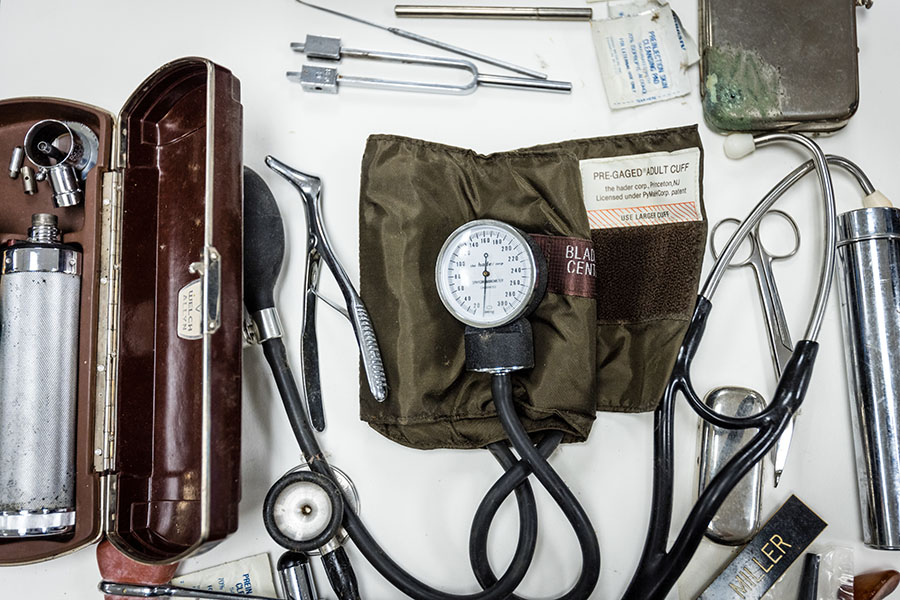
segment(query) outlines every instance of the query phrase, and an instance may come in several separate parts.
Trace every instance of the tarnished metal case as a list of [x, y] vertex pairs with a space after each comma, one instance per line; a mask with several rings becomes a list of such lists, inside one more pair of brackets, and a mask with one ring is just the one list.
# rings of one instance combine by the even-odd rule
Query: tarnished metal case
[[123, 554], [146, 563], [170, 563], [212, 546], [236, 529], [239, 497], [242, 306], [242, 113], [238, 80], [226, 69], [202, 58], [185, 58], [167, 64], [142, 83], [116, 119], [104, 110], [63, 99], [25, 98], [0, 101], [0, 152], [11, 152], [34, 122], [48, 118], [84, 123], [100, 140], [98, 163], [84, 182], [84, 203], [68, 208], [52, 208], [49, 189], [43, 184], [36, 196], [24, 196], [21, 181], [0, 177], [0, 243], [20, 239], [34, 211], [57, 214], [64, 241], [83, 251], [83, 278], [80, 295], [79, 346], [75, 446], [75, 531], [66, 536], [0, 541], [0, 565], [37, 562], [75, 551], [106, 536]]
[[722, 131], [751, 131], [788, 130], [812, 132], [829, 132], [843, 127], [856, 111], [859, 101], [858, 68], [855, 1], [851, 0], [808, 0], [801, 2], [785, 2], [781, 0], [700, 0], [702, 57], [700, 86], [705, 119], [712, 128]]
[[[706, 536], [716, 543], [733, 546], [745, 544], [759, 531], [763, 489], [763, 461], [759, 461], [739, 482], [726, 498], [707, 528]], [[755, 429], [743, 429], [727, 430], [718, 428], [706, 422], [701, 422], [698, 497], [712, 480], [756, 433]], [[760, 412], [765, 408], [766, 402], [758, 393], [748, 388], [732, 387], [720, 387], [711, 391], [704, 400], [708, 406], [719, 414], [745, 418]]]

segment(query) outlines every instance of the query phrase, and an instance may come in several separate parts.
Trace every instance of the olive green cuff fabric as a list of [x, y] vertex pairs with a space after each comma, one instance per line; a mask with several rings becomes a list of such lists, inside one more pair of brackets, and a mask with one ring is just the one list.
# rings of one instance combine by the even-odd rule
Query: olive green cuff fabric
[[[373, 321], [385, 365], [390, 396], [381, 404], [372, 398], [365, 383], [361, 384], [361, 418], [388, 438], [414, 448], [476, 448], [506, 438], [494, 411], [489, 375], [465, 372], [464, 327], [445, 310], [435, 287], [435, 262], [443, 242], [457, 227], [473, 219], [488, 218], [505, 221], [529, 233], [593, 240], [596, 251], [597, 299], [549, 293], [530, 319], [535, 341], [535, 368], [513, 374], [514, 398], [525, 428], [532, 432], [561, 430], [567, 442], [586, 440], [597, 410], [652, 411], [659, 399], [694, 304], [705, 237], [705, 221], [668, 225], [591, 231], [584, 207], [579, 159], [673, 150], [701, 145], [695, 126], [658, 132], [574, 141], [490, 155], [399, 136], [375, 135], [369, 138], [363, 159], [360, 200], [360, 290]], [[635, 264], [648, 273], [636, 277]]]

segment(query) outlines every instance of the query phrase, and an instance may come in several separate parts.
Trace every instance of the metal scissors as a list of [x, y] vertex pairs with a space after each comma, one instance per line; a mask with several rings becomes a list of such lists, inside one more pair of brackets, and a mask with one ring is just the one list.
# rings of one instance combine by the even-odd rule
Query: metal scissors
[[[299, 191], [305, 210], [307, 229], [307, 259], [305, 275], [304, 314], [301, 338], [303, 350], [302, 354], [303, 386], [311, 421], [317, 431], [323, 431], [325, 426], [319, 370], [318, 348], [316, 330], [316, 301], [320, 299], [343, 315], [351, 322], [359, 347], [370, 391], [377, 401], [382, 402], [387, 398], [387, 386], [384, 368], [374, 329], [367, 311], [359, 295], [334, 253], [327, 237], [321, 212], [321, 180], [314, 176], [302, 173], [270, 156], [265, 161], [271, 169], [289, 181]], [[339, 306], [317, 293], [322, 260], [332, 273], [345, 300], [346, 308]]]
[[[782, 303], [772, 268], [773, 262], [793, 257], [799, 249], [801, 240], [800, 232], [796, 223], [790, 215], [780, 210], [772, 209], [765, 214], [747, 236], [750, 252], [746, 259], [730, 261], [728, 268], [747, 266], [752, 267], [756, 275], [758, 290], [764, 313], [764, 318], [767, 331], [770, 351], [776, 375], [776, 379], [780, 377], [794, 350], [794, 345], [789, 330]], [[785, 253], [776, 253], [767, 248], [760, 231], [760, 227], [766, 220], [776, 216], [787, 222], [792, 229], [794, 240], [791, 250]], [[774, 485], [777, 487], [785, 466], [792, 438], [795, 415], [791, 420], [778, 442], [772, 455], [774, 467]], [[716, 233], [723, 224], [735, 224], [735, 231], [740, 224], [739, 219], [727, 218], [718, 222], [711, 231], [710, 244], [713, 256], [718, 260], [719, 252], [715, 246]]]

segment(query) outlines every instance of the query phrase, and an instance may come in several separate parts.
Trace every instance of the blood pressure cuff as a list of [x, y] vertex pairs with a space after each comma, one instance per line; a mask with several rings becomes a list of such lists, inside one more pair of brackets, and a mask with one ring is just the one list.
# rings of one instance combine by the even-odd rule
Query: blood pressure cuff
[[[375, 402], [365, 382], [361, 383], [361, 418], [391, 440], [416, 448], [476, 448], [505, 438], [492, 401], [490, 375], [465, 371], [464, 327], [442, 306], [435, 284], [435, 263], [444, 241], [457, 227], [478, 218], [502, 220], [536, 237], [551, 269], [546, 297], [529, 319], [534, 330], [535, 368], [513, 373], [514, 398], [523, 423], [530, 432], [561, 430], [567, 442], [586, 440], [597, 411], [637, 412], [653, 410], [659, 401], [695, 303], [706, 232], [705, 213], [701, 202], [702, 152], [696, 126], [637, 134], [577, 140], [490, 155], [399, 136], [373, 135], [368, 140], [362, 164], [359, 245], [361, 294], [372, 318], [385, 364], [389, 395], [384, 403]], [[692, 207], [669, 204], [665, 210], [680, 213], [674, 219], [654, 202], [693, 185], [696, 199]], [[608, 162], [604, 159], [636, 155], [660, 157], [649, 162]], [[604, 202], [620, 205], [629, 187], [633, 196], [630, 209], [606, 209]], [[692, 181], [674, 171], [693, 159]], [[638, 191], [654, 168], [665, 176], [648, 179], [659, 185]]]

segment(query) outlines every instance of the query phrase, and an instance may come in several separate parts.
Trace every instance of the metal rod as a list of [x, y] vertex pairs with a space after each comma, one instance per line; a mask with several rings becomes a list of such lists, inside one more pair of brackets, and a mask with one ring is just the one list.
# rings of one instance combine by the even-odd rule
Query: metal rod
[[589, 21], [593, 18], [592, 8], [501, 6], [462, 6], [440, 5], [396, 5], [394, 10], [396, 17], [437, 18], [511, 19], [574, 21]]
[[187, 598], [209, 600], [279, 600], [270, 597], [229, 593], [187, 588], [173, 585], [145, 585], [121, 583], [102, 581], [98, 587], [101, 592], [108, 595], [138, 598]]
[[569, 93], [572, 91], [572, 83], [567, 81], [545, 80], [536, 80], [531, 78], [513, 77], [479, 73], [477, 79], [478, 85], [525, 90], [530, 90]]
[[310, 3], [305, 0], [295, 0], [300, 4], [363, 24], [387, 31], [395, 35], [477, 60], [537, 79], [546, 79], [547, 75], [543, 73], [505, 61], [491, 57], [402, 29], [394, 27], [388, 27], [348, 14], [340, 12], [330, 8]]

